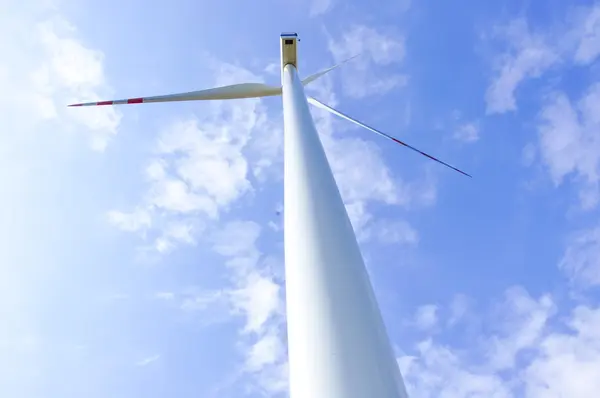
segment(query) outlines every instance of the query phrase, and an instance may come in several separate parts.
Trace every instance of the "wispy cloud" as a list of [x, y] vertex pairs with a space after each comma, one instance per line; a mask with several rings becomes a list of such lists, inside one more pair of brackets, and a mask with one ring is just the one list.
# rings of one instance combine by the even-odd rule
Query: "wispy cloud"
[[593, 62], [600, 54], [600, 4], [595, 4], [590, 7], [583, 7], [579, 8], [572, 19], [572, 26], [570, 34], [576, 41], [576, 48], [574, 56], [575, 62], [582, 65], [587, 65]]
[[279, 284], [274, 281], [269, 269], [261, 269], [259, 262], [261, 254], [256, 245], [261, 229], [259, 225], [253, 222], [230, 222], [214, 234], [214, 251], [228, 258], [226, 263], [230, 268], [234, 282], [236, 286], [230, 293], [234, 308], [246, 317], [245, 332], [259, 333], [272, 316], [282, 312], [282, 304]]
[[367, 225], [364, 229], [359, 230], [358, 239], [362, 241], [371, 241], [386, 244], [400, 244], [410, 246], [416, 246], [419, 241], [419, 235], [416, 229], [410, 224], [403, 220], [394, 221], [390, 220], [376, 220]]
[[155, 298], [163, 300], [173, 300], [175, 297], [175, 293], [171, 292], [158, 292], [155, 294]]
[[[534, 165], [536, 158], [541, 161], [556, 187], [572, 182], [578, 191], [581, 210], [595, 209], [600, 199], [598, 192], [599, 176], [600, 145], [594, 134], [600, 123], [595, 111], [600, 105], [600, 85], [592, 80], [577, 99], [569, 82], [554, 79], [547, 83], [541, 100], [542, 105], [537, 118], [538, 143], [526, 145], [523, 154], [526, 165]], [[590, 65], [600, 54], [600, 43], [597, 29], [600, 13], [600, 4], [577, 7], [567, 7], [567, 16], [562, 24], [537, 29], [534, 33], [528, 21], [523, 18], [515, 19], [505, 26], [497, 30], [509, 48], [496, 57], [497, 66], [496, 74], [486, 94], [488, 113], [501, 113], [518, 109], [515, 94], [517, 87], [527, 79], [537, 78], [553, 70], [558, 73], [574, 68]]]
[[600, 54], [600, 37], [598, 26], [600, 22], [600, 4], [593, 4], [588, 6], [576, 7], [570, 7], [566, 21], [561, 25], [534, 30], [526, 19], [522, 17], [517, 18], [504, 25], [496, 26], [493, 36], [506, 46], [505, 50], [500, 52], [494, 60], [495, 73], [485, 96], [488, 114], [501, 113], [517, 110], [516, 91], [520, 85], [528, 79], [534, 79], [540, 77], [554, 67], [569, 65], [590, 65]]
[[582, 288], [587, 288], [600, 285], [600, 227], [594, 227], [587, 230], [579, 231], [571, 236], [566, 250], [559, 264], [560, 269], [564, 272], [575, 286]]
[[[558, 313], [552, 299], [546, 295], [536, 298], [530, 296], [524, 289], [515, 287], [507, 290], [504, 302], [492, 311], [493, 317], [487, 318], [484, 328], [465, 329], [466, 334], [471, 332], [465, 340], [455, 340], [451, 343], [442, 343], [430, 338], [419, 342], [415, 348], [416, 354], [399, 357], [399, 363], [404, 373], [411, 396], [422, 398], [442, 396], [450, 398], [473, 397], [494, 397], [511, 398], [521, 396], [536, 398], [567, 395], [579, 398], [593, 397], [599, 375], [600, 353], [597, 343], [600, 339], [597, 329], [593, 329], [600, 321], [600, 308], [578, 306], [571, 310], [565, 318], [555, 319]], [[477, 335], [472, 335], [474, 329], [478, 331]], [[493, 331], [487, 335], [483, 330]]]
[[472, 122], [468, 123], [465, 123], [461, 125], [455, 130], [454, 134], [454, 138], [457, 140], [468, 143], [472, 143], [479, 140], [480, 127], [478, 122]]
[[523, 375], [526, 384], [525, 389], [527, 395], [533, 398], [547, 397], [549, 393], [557, 397], [566, 395], [576, 398], [584, 398], [593, 397], [600, 386], [600, 349], [598, 343], [600, 339], [600, 308], [592, 308], [584, 306], [578, 306], [569, 315], [566, 321], [567, 331], [548, 334], [541, 343], [539, 353], [526, 369]]
[[[67, 104], [77, 100], [89, 100], [112, 94], [104, 72], [104, 55], [101, 51], [85, 46], [78, 37], [75, 27], [55, 10], [46, 14], [43, 20], [21, 7], [11, 7], [11, 14], [2, 16], [2, 37], [11, 37], [10, 42], [3, 42], [3, 53], [11, 57], [11, 68], [0, 73], [0, 84], [7, 95], [0, 96], [0, 103], [5, 113], [3, 124], [5, 129], [18, 129], [25, 132], [28, 128], [35, 129], [41, 123], [55, 123], [58, 131], [80, 132], [88, 139], [93, 149], [103, 151], [110, 140], [117, 132], [121, 117], [117, 110], [108, 108], [88, 109], [78, 112], [66, 108]], [[56, 139], [65, 140], [65, 136], [57, 135]], [[46, 9], [44, 4], [39, 4], [40, 9]]]
[[152, 220], [148, 210], [138, 208], [129, 213], [125, 213], [118, 211], [110, 211], [107, 215], [110, 223], [125, 231], [134, 232], [146, 229], [151, 227], [151, 222]]
[[414, 322], [419, 329], [426, 330], [430, 330], [435, 327], [438, 321], [438, 305], [428, 304], [430, 305], [425, 305], [418, 308], [416, 313]]
[[568, 175], [573, 175], [581, 184], [579, 193], [581, 205], [585, 210], [596, 206], [600, 197], [598, 193], [600, 158], [600, 142], [596, 133], [600, 127], [600, 119], [597, 110], [600, 105], [600, 84], [593, 84], [575, 104], [562, 92], [552, 93], [547, 99], [540, 113], [538, 128], [540, 155], [555, 185], [560, 185]]
[[549, 38], [540, 33], [533, 32], [525, 19], [516, 19], [505, 26], [497, 29], [496, 33], [507, 42], [508, 50], [496, 58], [494, 67], [495, 72], [492, 82], [488, 88], [485, 96], [488, 114], [509, 112], [517, 110], [515, 92], [520, 84], [527, 78], [536, 78], [561, 59], [557, 51], [549, 42]]
[[138, 366], [142, 367], [147, 366], [159, 360], [160, 359], [160, 355], [156, 354], [155, 355], [149, 356], [142, 359], [137, 362], [136, 361], [136, 366]]
[[403, 62], [406, 53], [404, 37], [398, 33], [381, 31], [364, 25], [354, 25], [345, 30], [341, 37], [333, 37], [329, 39], [329, 49], [337, 62], [359, 54], [359, 57], [346, 64], [341, 71], [343, 82], [343, 89], [345, 94], [353, 98], [360, 98], [372, 95], [382, 95], [395, 88], [406, 85], [408, 81], [408, 75], [389, 71], [385, 72], [384, 66], [399, 65]]
[[226, 263], [230, 269], [233, 286], [229, 294], [233, 311], [246, 319], [242, 332], [242, 343], [245, 359], [242, 371], [256, 375], [256, 383], [254, 387], [271, 395], [287, 389], [287, 355], [284, 346], [284, 332], [282, 325], [285, 320], [283, 300], [280, 283], [276, 278], [276, 272], [267, 264], [261, 263], [261, 254], [257, 247], [257, 240], [261, 231], [260, 226], [253, 222], [240, 222], [230, 222], [213, 236], [213, 250], [227, 258]]
[[509, 288], [505, 293], [505, 300], [496, 314], [501, 320], [498, 334], [489, 339], [487, 351], [490, 366], [496, 370], [502, 370], [514, 367], [518, 353], [533, 346], [537, 345], [546, 328], [548, 320], [556, 311], [555, 305], [550, 296], [544, 295], [537, 300], [529, 296], [528, 292], [520, 287]]

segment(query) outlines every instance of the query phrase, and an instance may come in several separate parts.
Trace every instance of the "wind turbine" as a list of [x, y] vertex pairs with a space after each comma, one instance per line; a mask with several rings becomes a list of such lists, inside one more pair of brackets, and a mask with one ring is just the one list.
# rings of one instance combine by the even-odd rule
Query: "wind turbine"
[[303, 87], [336, 68], [339, 64], [303, 79], [299, 78], [297, 53], [298, 37], [296, 33], [282, 33], [280, 37], [282, 86], [271, 86], [260, 83], [246, 83], [176, 94], [76, 104], [68, 106], [95, 106], [180, 101], [238, 99], [282, 95], [284, 115], [284, 234], [290, 391], [290, 398], [407, 398], [407, 394], [356, 238], [309, 109], [309, 103], [352, 122], [470, 177], [466, 173], [407, 144], [346, 115], [305, 94]]

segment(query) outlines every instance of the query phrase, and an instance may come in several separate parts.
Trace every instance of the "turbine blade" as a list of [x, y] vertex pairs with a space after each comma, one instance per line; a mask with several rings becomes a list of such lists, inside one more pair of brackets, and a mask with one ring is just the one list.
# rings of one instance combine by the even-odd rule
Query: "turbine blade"
[[361, 54], [357, 54], [333, 66], [328, 68], [309, 76], [306, 78], [302, 80], [302, 85], [305, 86], [329, 72], [335, 69], [360, 55]]
[[307, 97], [308, 102], [322, 109], [324, 109], [338, 116], [356, 124], [373, 132], [391, 140], [423, 155], [454, 170], [466, 176], [471, 177], [472, 176], [426, 153], [399, 140], [391, 136], [373, 128], [348, 116], [337, 110], [319, 101], [312, 97]]
[[162, 102], [181, 101], [208, 100], [219, 100], [232, 99], [253, 98], [280, 95], [282, 91], [281, 87], [271, 86], [259, 83], [242, 83], [197, 91], [157, 96], [143, 97], [95, 102], [73, 104], [68, 106], [91, 106], [114, 105]]

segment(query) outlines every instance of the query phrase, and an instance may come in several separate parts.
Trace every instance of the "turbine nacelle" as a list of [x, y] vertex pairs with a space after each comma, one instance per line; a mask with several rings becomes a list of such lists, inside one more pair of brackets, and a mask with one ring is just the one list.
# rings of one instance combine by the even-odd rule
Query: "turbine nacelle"
[[297, 52], [297, 44], [299, 40], [297, 33], [282, 33], [280, 36], [280, 43], [281, 65], [281, 69], [282, 83], [283, 81], [283, 71], [286, 65], [290, 64], [294, 66], [298, 71]]

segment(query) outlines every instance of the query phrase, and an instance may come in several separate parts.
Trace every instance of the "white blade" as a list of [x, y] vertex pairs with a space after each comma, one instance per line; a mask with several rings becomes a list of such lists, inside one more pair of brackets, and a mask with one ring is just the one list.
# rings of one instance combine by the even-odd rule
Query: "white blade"
[[329, 72], [335, 69], [349, 61], [355, 58], [361, 54], [358, 54], [343, 61], [338, 64], [326, 69], [309, 76], [306, 78], [302, 80], [302, 85], [305, 86]]
[[357, 120], [352, 118], [333, 108], [319, 101], [312, 97], [308, 97], [308, 102], [322, 109], [324, 109], [336, 115], [378, 134], [395, 142], [421, 154], [456, 171], [460, 173], [469, 177], [473, 177], [472, 176], [434, 157], [399, 140], [391, 136], [373, 128]]
[[68, 106], [93, 106], [112, 105], [131, 104], [161, 102], [182, 101], [207, 100], [219, 100], [232, 99], [253, 98], [280, 95], [282, 91], [281, 87], [270, 86], [260, 83], [243, 83], [197, 91], [157, 96], [143, 97], [95, 102], [74, 104]]

